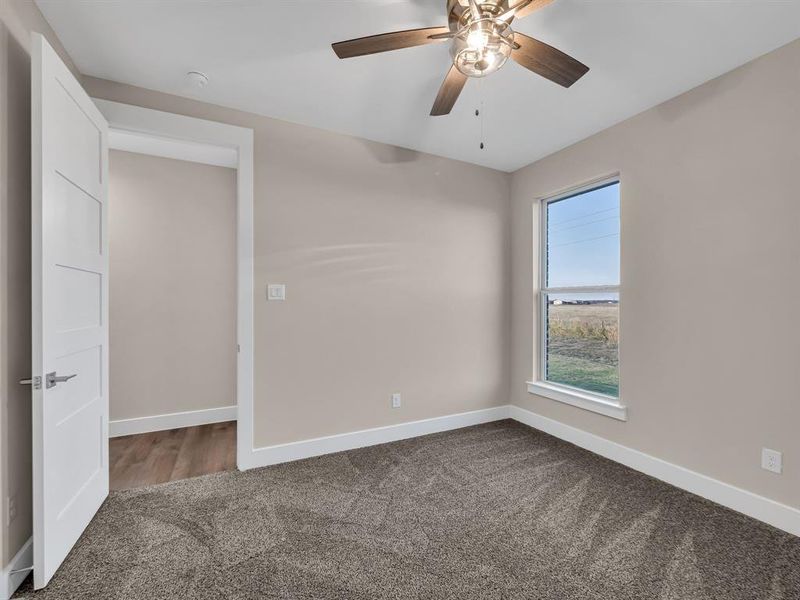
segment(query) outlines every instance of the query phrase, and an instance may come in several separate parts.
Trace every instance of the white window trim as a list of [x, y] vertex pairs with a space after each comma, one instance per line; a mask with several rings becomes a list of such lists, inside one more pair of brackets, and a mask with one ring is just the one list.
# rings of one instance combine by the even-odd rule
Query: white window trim
[[538, 282], [536, 295], [539, 307], [536, 346], [535, 353], [538, 357], [538, 365], [535, 380], [527, 382], [528, 392], [534, 394], [623, 421], [627, 421], [627, 407], [622, 403], [621, 399], [594, 393], [585, 390], [551, 382], [545, 379], [546, 369], [545, 329], [547, 304], [545, 300], [548, 294], [571, 293], [612, 292], [618, 294], [621, 306], [620, 286], [585, 286], [546, 288], [547, 262], [547, 206], [551, 203], [606, 185], [620, 182], [619, 174], [609, 175], [572, 188], [538, 199], [539, 209], [539, 251]]
[[542, 381], [528, 381], [527, 388], [529, 393], [548, 398], [556, 401], [623, 421], [627, 421], [627, 407], [621, 404], [614, 398], [589, 393], [579, 389]]

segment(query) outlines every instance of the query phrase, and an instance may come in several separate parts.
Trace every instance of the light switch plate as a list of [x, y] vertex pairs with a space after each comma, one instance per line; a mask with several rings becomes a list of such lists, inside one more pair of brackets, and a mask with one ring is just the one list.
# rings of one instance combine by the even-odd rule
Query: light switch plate
[[285, 300], [286, 296], [285, 284], [268, 284], [267, 295], [267, 299], [271, 301], [274, 300]]

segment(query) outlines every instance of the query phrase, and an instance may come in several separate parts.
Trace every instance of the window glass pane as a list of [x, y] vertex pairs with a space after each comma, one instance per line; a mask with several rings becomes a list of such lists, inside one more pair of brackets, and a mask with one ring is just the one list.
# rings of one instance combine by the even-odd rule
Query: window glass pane
[[615, 293], [585, 293], [581, 294], [552, 294], [546, 297], [546, 381], [574, 387], [587, 391], [615, 397], [619, 396], [618, 351], [619, 295]]
[[547, 203], [547, 259], [546, 286], [551, 287], [619, 285], [619, 231], [620, 227], [619, 194], [619, 182], [561, 200]]

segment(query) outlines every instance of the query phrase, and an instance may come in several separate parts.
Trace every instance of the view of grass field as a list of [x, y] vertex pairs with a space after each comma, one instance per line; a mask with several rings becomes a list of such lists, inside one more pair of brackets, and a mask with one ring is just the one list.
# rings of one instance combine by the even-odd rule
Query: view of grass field
[[619, 304], [614, 303], [579, 304], [548, 304], [547, 380], [615, 397], [619, 395], [618, 356], [619, 333], [618, 328]]

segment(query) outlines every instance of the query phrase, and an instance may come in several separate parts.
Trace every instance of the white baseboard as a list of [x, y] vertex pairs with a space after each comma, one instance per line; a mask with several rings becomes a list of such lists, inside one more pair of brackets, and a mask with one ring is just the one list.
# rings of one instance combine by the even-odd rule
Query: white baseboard
[[614, 442], [513, 405], [506, 405], [481, 410], [381, 427], [254, 449], [240, 469], [255, 468], [405, 439], [510, 418], [653, 477], [800, 537], [800, 510]]
[[240, 468], [255, 468], [337, 452], [396, 441], [415, 437], [509, 418], [509, 405], [485, 409], [358, 431], [254, 449], [247, 461], [246, 465], [239, 465]]
[[[265, 466], [405, 439], [510, 418], [617, 462], [800, 537], [800, 510], [731, 485], [513, 405], [506, 405], [492, 408], [283, 444], [255, 449], [250, 456], [244, 469]], [[236, 406], [180, 413], [110, 422], [111, 437], [236, 419]], [[30, 538], [0, 574], [0, 600], [8, 600], [29, 573], [10, 574], [12, 570], [21, 569], [30, 566], [33, 560], [33, 544]]]
[[109, 421], [109, 436], [114, 437], [180, 428], [214, 423], [237, 420], [237, 405], [219, 408], [173, 413], [146, 417]]
[[0, 574], [0, 600], [9, 600], [13, 594], [25, 579], [29, 575], [30, 571], [26, 571], [12, 574], [11, 571], [28, 568], [33, 564], [33, 541], [30, 537], [22, 547], [6, 566], [2, 570]]
[[648, 475], [744, 514], [800, 537], [800, 510], [674, 464], [540, 415], [513, 405], [509, 409], [509, 416], [513, 419]]

